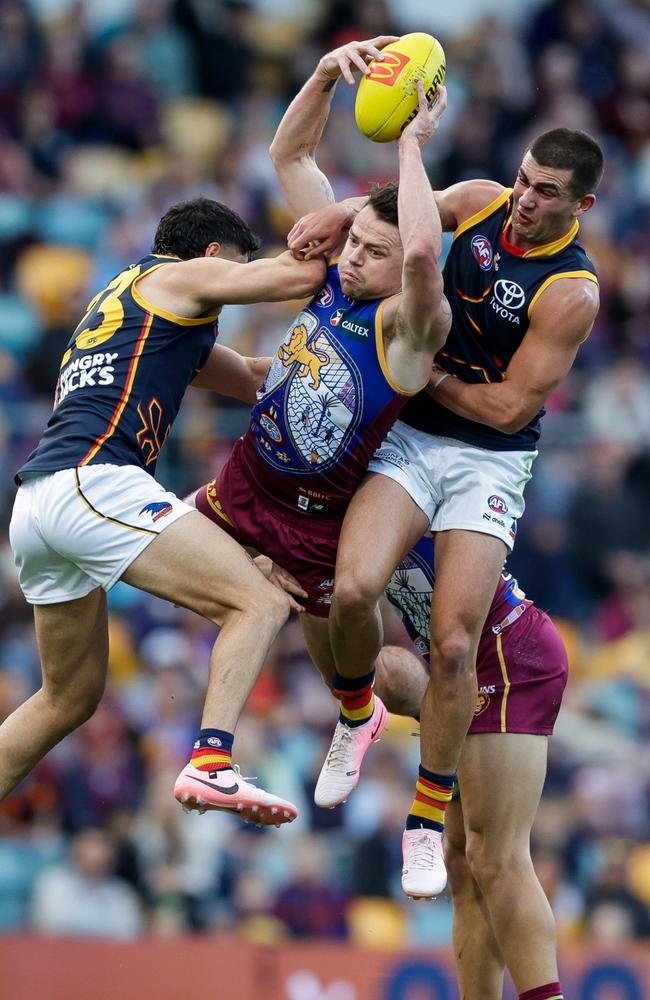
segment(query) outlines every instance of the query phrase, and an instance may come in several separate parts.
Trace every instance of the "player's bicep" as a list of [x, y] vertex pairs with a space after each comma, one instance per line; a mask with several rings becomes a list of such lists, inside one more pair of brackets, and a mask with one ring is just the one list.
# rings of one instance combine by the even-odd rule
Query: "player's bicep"
[[510, 386], [513, 392], [523, 402], [528, 398], [535, 406], [541, 406], [548, 397], [567, 375], [572, 366], [581, 342], [577, 339], [567, 340], [562, 339], [550, 341], [536, 331], [530, 329], [511, 361], [505, 374], [505, 380]]
[[443, 291], [444, 284], [442, 273], [433, 253], [410, 260], [405, 260], [402, 277], [402, 296], [397, 311], [397, 320], [396, 329], [401, 335], [420, 341], [424, 338], [429, 338], [437, 330], [437, 326], [441, 319], [441, 311], [444, 298]]
[[499, 183], [487, 180], [473, 180], [459, 182], [439, 191], [433, 191], [441, 221], [443, 231], [453, 231], [465, 221], [483, 209], [504, 193], [506, 189]]
[[542, 296], [533, 311], [529, 328], [520, 346], [513, 356], [506, 372], [506, 379], [525, 392], [527, 386], [530, 391], [547, 397], [566, 376], [570, 370], [580, 347], [591, 331], [598, 308], [598, 290], [596, 284], [567, 278], [558, 280]]
[[216, 257], [200, 258], [185, 262], [183, 276], [184, 290], [193, 294], [198, 302], [207, 309], [216, 305], [243, 304], [267, 301], [281, 301], [309, 296], [320, 287], [324, 279], [326, 268], [323, 260], [298, 261], [287, 251], [274, 258], [267, 258], [247, 263], [239, 263]]
[[306, 215], [336, 201], [330, 182], [312, 157], [306, 156], [284, 163], [276, 163], [276, 172], [282, 188], [290, 215], [295, 221]]
[[211, 351], [205, 364], [192, 381], [191, 385], [196, 388], [206, 389], [218, 393], [229, 395], [228, 389], [243, 377], [245, 366], [245, 359], [235, 351], [223, 345], [215, 344]]

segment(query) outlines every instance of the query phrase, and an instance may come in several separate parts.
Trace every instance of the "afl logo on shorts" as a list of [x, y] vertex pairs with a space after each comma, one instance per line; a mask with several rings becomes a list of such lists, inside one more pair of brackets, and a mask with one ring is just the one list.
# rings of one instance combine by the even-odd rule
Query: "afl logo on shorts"
[[262, 414], [260, 417], [260, 425], [262, 429], [274, 442], [279, 443], [282, 441], [282, 436], [278, 427], [272, 419], [267, 414]]
[[487, 504], [492, 511], [499, 514], [506, 514], [508, 510], [507, 504], [503, 498], [497, 495], [491, 495], [488, 499]]
[[330, 285], [328, 284], [321, 290], [316, 299], [317, 305], [321, 307], [328, 307], [334, 302], [334, 294]]
[[476, 235], [472, 238], [471, 245], [472, 252], [482, 271], [488, 271], [492, 268], [493, 262], [493, 254], [492, 247], [488, 239], [480, 235]]

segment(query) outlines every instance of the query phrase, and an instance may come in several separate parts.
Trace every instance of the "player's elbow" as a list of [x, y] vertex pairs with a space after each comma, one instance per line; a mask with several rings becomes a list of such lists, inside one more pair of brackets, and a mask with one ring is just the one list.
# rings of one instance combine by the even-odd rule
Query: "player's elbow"
[[441, 248], [440, 241], [427, 232], [421, 232], [411, 236], [406, 244], [404, 258], [404, 267], [415, 272], [427, 272], [433, 275], [434, 273], [441, 274], [438, 262]]
[[298, 278], [299, 289], [296, 293], [296, 298], [310, 297], [322, 288], [326, 275], [326, 265], [323, 258], [317, 258], [301, 263]]
[[494, 428], [507, 435], [513, 435], [521, 431], [527, 426], [537, 413], [537, 408], [519, 406], [505, 408], [493, 414], [492, 419], [490, 422]]
[[405, 290], [410, 287], [416, 286], [420, 289], [426, 289], [427, 296], [432, 305], [436, 306], [440, 303], [443, 293], [443, 279], [432, 241], [423, 239], [413, 245], [409, 245], [404, 257], [403, 272], [403, 286]]
[[513, 419], [507, 415], [494, 419], [490, 422], [495, 429], [507, 435], [514, 435], [523, 429], [526, 425], [528, 421], [522, 421], [519, 419]]
[[303, 161], [312, 158], [313, 150], [307, 150], [301, 149], [289, 144], [276, 136], [269, 147], [269, 154], [277, 172], [288, 165]]

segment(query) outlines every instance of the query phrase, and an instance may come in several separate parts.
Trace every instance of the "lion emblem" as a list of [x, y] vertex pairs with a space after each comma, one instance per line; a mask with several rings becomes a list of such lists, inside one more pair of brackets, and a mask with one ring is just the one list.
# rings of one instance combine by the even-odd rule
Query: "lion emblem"
[[474, 712], [475, 717], [483, 713], [487, 708], [490, 702], [489, 693], [479, 690], [477, 696]]
[[294, 362], [298, 362], [300, 366], [297, 374], [302, 378], [311, 376], [310, 388], [317, 390], [321, 383], [320, 369], [330, 361], [329, 356], [310, 349], [307, 345], [308, 332], [303, 323], [294, 328], [288, 345], [281, 345], [278, 352], [278, 356], [286, 368]]

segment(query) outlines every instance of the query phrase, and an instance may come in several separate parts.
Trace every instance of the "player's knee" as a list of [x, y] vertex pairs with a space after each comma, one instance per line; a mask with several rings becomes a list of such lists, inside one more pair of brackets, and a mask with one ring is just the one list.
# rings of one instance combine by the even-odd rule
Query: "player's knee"
[[444, 854], [450, 888], [453, 896], [457, 898], [473, 891], [473, 880], [471, 871], [466, 857], [464, 836], [455, 836], [451, 832], [447, 832], [444, 839]]
[[431, 643], [432, 661], [437, 663], [438, 668], [451, 675], [456, 675], [472, 667], [470, 656], [472, 649], [472, 638], [467, 631], [459, 627], [439, 636], [433, 635]]
[[264, 586], [249, 598], [243, 610], [254, 623], [254, 627], [262, 633], [268, 629], [278, 632], [288, 619], [291, 610], [291, 606], [287, 594], [271, 584], [264, 582]]
[[514, 868], [518, 867], [518, 858], [516, 852], [512, 852], [512, 845], [507, 843], [505, 838], [500, 839], [486, 836], [483, 832], [470, 832], [467, 839], [466, 850], [467, 862], [472, 875], [483, 891], [489, 892], [490, 887], [501, 883], [505, 872], [511, 873]]
[[92, 717], [96, 710], [104, 693], [105, 683], [105, 673], [73, 685], [45, 685], [42, 691], [50, 706], [50, 710], [62, 720], [63, 727], [69, 731], [75, 729]]
[[366, 616], [373, 613], [382, 592], [380, 588], [374, 586], [372, 581], [354, 572], [343, 572], [337, 576], [334, 587], [333, 598], [333, 605], [337, 614], [348, 617]]
[[271, 617], [273, 621], [273, 627], [278, 630], [285, 624], [289, 617], [291, 609], [291, 606], [287, 595], [275, 587], [271, 586], [270, 591], [266, 590], [265, 596], [268, 601], [268, 606], [265, 610]]

